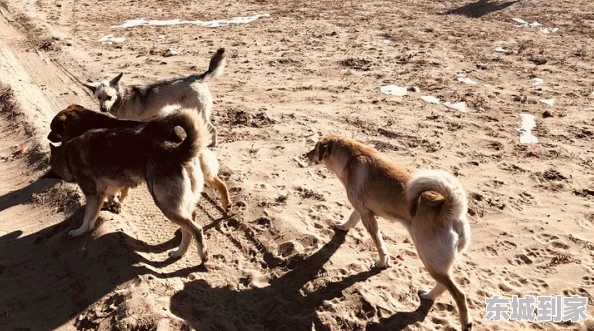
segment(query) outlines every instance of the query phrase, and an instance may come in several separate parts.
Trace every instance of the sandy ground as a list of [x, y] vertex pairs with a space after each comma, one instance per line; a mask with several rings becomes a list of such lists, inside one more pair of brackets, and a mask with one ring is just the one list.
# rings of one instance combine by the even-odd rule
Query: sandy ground
[[[431, 308], [418, 305], [417, 289], [433, 286], [402, 226], [379, 221], [395, 265], [382, 271], [370, 268], [378, 255], [362, 224], [346, 235], [333, 232], [332, 225], [350, 215], [348, 202], [340, 182], [322, 167], [302, 168], [297, 160], [323, 134], [342, 134], [372, 145], [408, 169], [440, 168], [455, 172], [469, 193], [472, 245], [455, 270], [455, 277], [465, 290], [477, 330], [593, 330], [592, 321], [575, 323], [486, 322], [484, 299], [493, 295], [579, 295], [589, 297], [588, 316], [594, 319], [594, 93], [594, 8], [590, 1], [384, 1], [285, 1], [281, 0], [184, 2], [176, 1], [4, 0], [0, 6], [0, 81], [11, 86], [24, 114], [3, 110], [0, 131], [0, 330], [102, 329], [217, 330], [459, 330], [458, 314], [451, 296], [447, 293]], [[103, 79], [124, 71], [124, 81], [134, 83], [203, 71], [216, 48], [225, 47], [230, 54], [225, 74], [209, 85], [216, 99], [213, 117], [222, 144], [216, 149], [222, 167], [220, 176], [228, 183], [237, 214], [223, 219], [217, 194], [209, 187], [200, 205], [200, 216], [213, 260], [201, 267], [194, 248], [181, 261], [168, 260], [166, 252], [178, 243], [181, 236], [154, 205], [144, 186], [134, 190], [119, 216], [102, 211], [100, 224], [93, 234], [70, 240], [65, 233], [82, 222], [82, 200], [69, 185], [37, 179], [46, 168], [44, 140], [52, 115], [72, 103], [98, 108], [79, 82]], [[264, 13], [271, 15], [248, 24], [212, 28], [188, 25], [110, 29], [131, 18], [209, 20]], [[520, 113], [535, 115], [537, 144], [519, 145]], [[464, 101], [477, 112], [465, 113], [422, 101], [419, 96], [435, 96], [444, 101]], [[380, 84], [420, 88], [402, 97], [380, 93]], [[511, 17], [541, 23], [543, 27], [517, 27]], [[96, 41], [109, 33], [126, 41], [107, 45]], [[454, 80], [461, 73], [479, 84], [471, 85]], [[172, 47], [180, 54], [168, 58], [161, 54]], [[540, 32], [545, 27], [560, 29], [553, 33]], [[554, 99], [554, 105], [541, 104], [541, 99]], [[495, 52], [501, 46], [509, 53]]]

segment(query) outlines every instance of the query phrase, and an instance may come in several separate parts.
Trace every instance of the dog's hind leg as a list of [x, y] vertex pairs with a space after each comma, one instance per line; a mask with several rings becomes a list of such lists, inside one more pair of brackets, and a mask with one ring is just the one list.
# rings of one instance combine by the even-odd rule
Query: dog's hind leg
[[229, 213], [231, 208], [231, 203], [229, 197], [229, 193], [227, 187], [223, 181], [218, 177], [219, 165], [218, 161], [215, 154], [209, 149], [204, 149], [199, 156], [200, 167], [202, 171], [205, 181], [210, 185], [216, 188], [221, 198], [223, 207], [226, 213]]
[[466, 297], [451, 277], [450, 272], [455, 260], [457, 253], [456, 244], [457, 240], [454, 234], [451, 230], [444, 230], [440, 233], [430, 233], [421, 229], [413, 230], [414, 234], [413, 239], [419, 256], [432, 277], [438, 282], [432, 290], [419, 290], [419, 296], [424, 299], [433, 301], [443, 294], [446, 290], [450, 292], [455, 301], [459, 311], [462, 330], [472, 330], [472, 319], [469, 314]]
[[216, 147], [218, 144], [218, 139], [217, 130], [211, 122], [210, 119], [207, 119], [206, 122], [207, 125], [210, 133], [211, 133], [211, 144], [207, 146], [209, 147]]
[[188, 249], [192, 235], [195, 239], [198, 247], [198, 253], [203, 263], [207, 261], [208, 259], [207, 249], [201, 226], [193, 221], [190, 214], [184, 211], [180, 213], [178, 212], [167, 210], [162, 208], [161, 209], [167, 218], [178, 225], [182, 228], [182, 240], [180, 246], [176, 249], [169, 252], [170, 256], [175, 258], [183, 256]]
[[169, 251], [169, 256], [173, 258], [178, 258], [183, 256], [187, 251], [191, 242], [192, 236], [192, 234], [184, 228], [182, 226], [181, 230], [182, 236], [181, 242], [179, 247], [173, 250]]
[[206, 178], [205, 176], [205, 181], [210, 185], [214, 186], [217, 190], [219, 193], [221, 197], [223, 208], [225, 209], [225, 213], [229, 213], [231, 210], [231, 204], [229, 196], [229, 193], [226, 184], [217, 176], [213, 177], [215, 178]]
[[379, 229], [377, 220], [375, 216], [372, 212], [369, 211], [364, 213], [358, 213], [361, 215], [362, 221], [365, 227], [368, 231], [372, 238], [375, 244], [379, 254], [379, 259], [375, 266], [381, 268], [388, 268], [391, 264], [390, 257], [387, 250], [386, 246]]
[[361, 219], [361, 217], [359, 213], [355, 210], [354, 209], [348, 220], [343, 223], [337, 223], [335, 226], [336, 229], [343, 231], [347, 231], [351, 229], [357, 225]]
[[[150, 191], [156, 204], [168, 219], [182, 228], [182, 241], [177, 250], [173, 251], [170, 255], [173, 257], [181, 257], [185, 252], [189, 244], [188, 235], [184, 236], [184, 231], [186, 231], [195, 238], [198, 249], [198, 253], [203, 263], [208, 260], [207, 253], [207, 249], [201, 226], [194, 222], [192, 212], [197, 202], [197, 198], [192, 189], [192, 185], [187, 172], [184, 170], [182, 177], [174, 176], [166, 177], [157, 175], [152, 182], [147, 182]], [[203, 185], [202, 178], [195, 178], [200, 180], [200, 189]], [[152, 178], [151, 173], [147, 177]], [[197, 190], [198, 197], [200, 190]]]
[[71, 230], [69, 233], [70, 236], [74, 237], [82, 235], [86, 232], [94, 229], [96, 221], [100, 211], [102, 203], [105, 198], [105, 193], [100, 193], [102, 194], [88, 195], [86, 197], [86, 202], [85, 213], [83, 222], [82, 226], [75, 230]]
[[129, 190], [129, 188], [125, 187], [127, 188], [123, 188], [120, 193], [119, 202], [122, 203], [123, 203], [124, 199], [128, 196]]

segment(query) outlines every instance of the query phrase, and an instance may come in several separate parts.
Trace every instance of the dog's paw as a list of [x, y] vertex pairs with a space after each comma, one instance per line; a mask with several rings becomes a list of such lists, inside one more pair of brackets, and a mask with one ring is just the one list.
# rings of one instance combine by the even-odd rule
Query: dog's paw
[[107, 209], [111, 212], [115, 214], [120, 214], [122, 210], [122, 206], [121, 203], [117, 202], [113, 202], [109, 204]]
[[421, 289], [419, 290], [418, 291], [418, 296], [422, 299], [424, 300], [428, 300], [433, 301], [434, 299], [429, 295], [430, 291], [429, 289]]
[[389, 255], [385, 255], [387, 256], [382, 257], [376, 262], [375, 267], [384, 269], [390, 267], [392, 264], [391, 260]]
[[177, 248], [168, 252], [168, 255], [172, 258], [176, 258], [174, 259], [181, 258], [183, 256], [183, 252], [178, 248]]
[[206, 250], [204, 250], [201, 255], [201, 259], [202, 263], [203, 264], [209, 261], [210, 257], [208, 251]]
[[463, 327], [462, 331], [463, 330], [464, 331], [471, 331], [472, 329], [473, 324], [472, 321], [468, 323]]
[[225, 216], [227, 216], [232, 215], [233, 211], [232, 205], [233, 204], [229, 203], [225, 206], [224, 210]]
[[81, 235], [85, 233], [86, 231], [86, 230], [82, 228], [77, 228], [79, 229], [69, 231], [68, 234], [71, 237], [76, 237]]

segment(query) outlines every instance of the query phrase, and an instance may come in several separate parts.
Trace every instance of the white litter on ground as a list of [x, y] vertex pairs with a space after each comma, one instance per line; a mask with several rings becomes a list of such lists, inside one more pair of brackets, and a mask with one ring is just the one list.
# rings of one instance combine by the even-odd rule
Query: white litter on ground
[[432, 96], [431, 96], [421, 96], [420, 98], [427, 103], [432, 104], [438, 104], [442, 102], [436, 97]]
[[383, 44], [387, 44], [386, 45], [391, 43], [391, 41], [387, 39], [386, 38], [383, 42], [385, 43]]
[[171, 48], [169, 48], [164, 52], [163, 56], [165, 57], [169, 57], [177, 55], [178, 53], [175, 49]]
[[163, 40], [167, 37], [164, 35], [159, 35], [155, 38], [158, 40]]
[[540, 103], [552, 106], [553, 105], [554, 105], [555, 100], [553, 99], [543, 99], [539, 100]]
[[534, 78], [532, 79], [533, 83], [533, 86], [539, 86], [543, 84], [544, 80], [540, 78]]
[[252, 22], [262, 17], [269, 17], [269, 14], [261, 14], [257, 15], [243, 17], [234, 17], [228, 20], [223, 19], [219, 20], [206, 21], [194, 20], [196, 21], [178, 19], [164, 20], [155, 20], [144, 18], [142, 18], [127, 20], [120, 25], [111, 26], [111, 28], [126, 28], [140, 26], [160, 26], [184, 24], [191, 24], [200, 26], [211, 27], [217, 27], [229, 25], [234, 24], [244, 24]]
[[540, 29], [540, 32], [547, 34], [554, 33], [558, 31], [560, 29], [556, 28], [542, 28], [544, 29]]
[[479, 84], [475, 81], [469, 78], [462, 74], [458, 74], [455, 79], [456, 81], [464, 83], [470, 85], [476, 85]]
[[125, 38], [123, 37], [114, 37], [113, 33], [105, 36], [97, 40], [103, 44], [111, 45], [113, 43], [121, 43], [125, 41]]
[[538, 22], [534, 22], [530, 23], [522, 19], [518, 18], [511, 18], [513, 19], [511, 20], [518, 24], [515, 26], [518, 27], [539, 28], [539, 31], [546, 34], [554, 33], [558, 31], [560, 29], [556, 28], [552, 28], [548, 27], [541, 28], [542, 24]]
[[448, 108], [460, 111], [461, 112], [474, 112], [474, 110], [470, 108], [468, 108], [465, 102], [466, 101], [460, 101], [456, 102], [445, 102], [442, 104]]
[[495, 47], [495, 52], [504, 53], [508, 53], [510, 52], [506, 49], [502, 47], [497, 47], [496, 49]]
[[520, 114], [522, 119], [521, 124], [521, 128], [515, 129], [520, 132], [520, 144], [533, 144], [538, 142], [538, 138], [532, 135], [531, 131], [535, 128], [536, 124], [535, 120], [535, 116], [530, 114]]
[[387, 85], [385, 86], [380, 86], [380, 91], [385, 94], [399, 96], [403, 96], [407, 94], [407, 88], [394, 85]]
[[512, 18], [513, 21], [519, 24], [518, 26], [525, 26], [530, 24], [526, 21], [522, 19], [518, 18]]

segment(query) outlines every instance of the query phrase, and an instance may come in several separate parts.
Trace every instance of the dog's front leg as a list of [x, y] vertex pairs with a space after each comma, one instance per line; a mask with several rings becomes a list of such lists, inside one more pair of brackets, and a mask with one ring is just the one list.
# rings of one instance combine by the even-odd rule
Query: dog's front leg
[[361, 217], [359, 213], [355, 210], [354, 209], [348, 220], [343, 223], [337, 223], [335, 226], [336, 229], [343, 231], [347, 231], [351, 229], [357, 225], [361, 219]]
[[84, 220], [82, 226], [75, 230], [71, 230], [69, 233], [70, 236], [75, 237], [83, 234], [86, 232], [94, 229], [96, 221], [100, 211], [102, 203], [105, 198], [105, 194], [99, 194], [97, 195], [90, 195], [86, 196], [86, 204]]
[[373, 213], [369, 212], [361, 214], [362, 220], [365, 227], [368, 231], [372, 238], [375, 244], [379, 254], [379, 259], [375, 266], [381, 268], [388, 268], [391, 264], [390, 257], [387, 250], [385, 243], [379, 230], [377, 219]]

